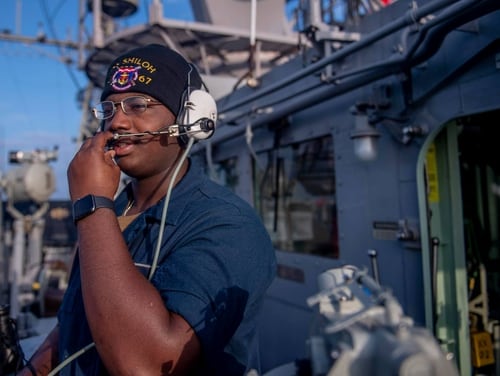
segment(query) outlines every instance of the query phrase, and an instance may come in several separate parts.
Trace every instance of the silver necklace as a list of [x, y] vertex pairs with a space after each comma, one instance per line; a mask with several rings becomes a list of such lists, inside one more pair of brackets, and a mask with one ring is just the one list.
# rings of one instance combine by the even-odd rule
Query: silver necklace
[[122, 214], [122, 216], [126, 216], [129, 211], [133, 206], [135, 202], [135, 200], [131, 199], [133, 200], [130, 200], [127, 206], [124, 210]]

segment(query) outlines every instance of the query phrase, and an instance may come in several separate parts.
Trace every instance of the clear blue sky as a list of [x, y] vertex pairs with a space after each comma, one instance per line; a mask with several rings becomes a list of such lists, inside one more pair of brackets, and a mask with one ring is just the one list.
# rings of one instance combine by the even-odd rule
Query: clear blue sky
[[[8, 163], [8, 152], [13, 150], [30, 151], [37, 149], [51, 150], [58, 145], [58, 161], [50, 163], [56, 174], [57, 188], [51, 199], [68, 199], [66, 177], [66, 168], [77, 148], [74, 140], [79, 134], [81, 113], [76, 98], [79, 90], [87, 85], [86, 75], [74, 65], [68, 67], [59, 60], [60, 54], [57, 48], [41, 45], [28, 45], [17, 42], [7, 42], [0, 39], [0, 70], [2, 77], [0, 88], [0, 172], [4, 175], [6, 171], [17, 166]], [[66, 39], [77, 40], [79, 0], [1, 0], [0, 31], [8, 30], [15, 35], [34, 37], [42, 29], [49, 39]], [[191, 19], [189, 0], [163, 0], [165, 17], [186, 20]], [[150, 1], [139, 0], [140, 12], [122, 21], [126, 27], [147, 22], [147, 5]], [[89, 24], [91, 19], [87, 17]]]

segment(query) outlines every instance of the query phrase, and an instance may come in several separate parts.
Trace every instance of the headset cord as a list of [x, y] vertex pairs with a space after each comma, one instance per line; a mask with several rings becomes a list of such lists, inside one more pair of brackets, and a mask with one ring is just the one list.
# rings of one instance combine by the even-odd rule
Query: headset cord
[[[166, 220], [171, 193], [172, 192], [175, 181], [183, 163], [186, 159], [194, 143], [194, 138], [189, 138], [186, 148], [177, 164], [169, 183], [169, 185], [165, 197], [159, 231], [156, 249], [154, 255], [153, 260], [148, 278], [150, 282], [157, 267], [160, 252], [164, 229], [166, 224]], [[95, 346], [95, 341], [86, 346], [71, 355], [52, 370], [47, 376], [54, 376], [63, 368], [71, 362]]]
[[94, 341], [83, 348], [74, 353], [70, 356], [67, 358], [51, 371], [47, 376], [52, 376], [56, 375], [59, 371], [75, 359], [82, 355], [87, 351], [96, 345]]
[[185, 150], [176, 166], [176, 167], [170, 180], [166, 195], [165, 196], [165, 202], [164, 202], [158, 238], [155, 253], [148, 278], [151, 282], [151, 280], [157, 267], [159, 257], [160, 253], [164, 229], [166, 224], [166, 220], [171, 193], [176, 180], [178, 174], [192, 147], [194, 143], [194, 138], [190, 137], [187, 145]]

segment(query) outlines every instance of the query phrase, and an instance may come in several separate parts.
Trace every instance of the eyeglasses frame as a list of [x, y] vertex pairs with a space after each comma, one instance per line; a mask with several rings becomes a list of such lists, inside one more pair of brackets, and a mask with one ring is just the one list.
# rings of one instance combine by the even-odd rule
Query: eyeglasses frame
[[[144, 110], [138, 113], [142, 113], [146, 111], [148, 107], [158, 105], [162, 105], [163, 103], [159, 101], [139, 95], [136, 95], [125, 98], [121, 101], [112, 101], [108, 100], [97, 103], [93, 109], [92, 107], [92, 112], [96, 119], [101, 120], [106, 120], [112, 118], [116, 113], [116, 109], [119, 104], [124, 114], [128, 115], [132, 115], [135, 113], [128, 113], [125, 109], [124, 102], [132, 98], [143, 98], [146, 102], [146, 106]], [[113, 109], [112, 114], [106, 117], [102, 117], [102, 118], [97, 115], [98, 111], [96, 109], [97, 105], [101, 105], [104, 103], [113, 103]]]

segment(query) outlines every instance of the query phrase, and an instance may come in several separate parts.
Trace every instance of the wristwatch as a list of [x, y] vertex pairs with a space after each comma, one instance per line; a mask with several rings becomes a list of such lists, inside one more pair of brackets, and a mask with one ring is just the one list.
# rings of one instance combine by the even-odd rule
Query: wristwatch
[[100, 196], [96, 196], [89, 194], [77, 200], [73, 204], [73, 219], [75, 224], [80, 220], [88, 216], [93, 213], [100, 208], [108, 208], [114, 210], [114, 201], [106, 197]]

